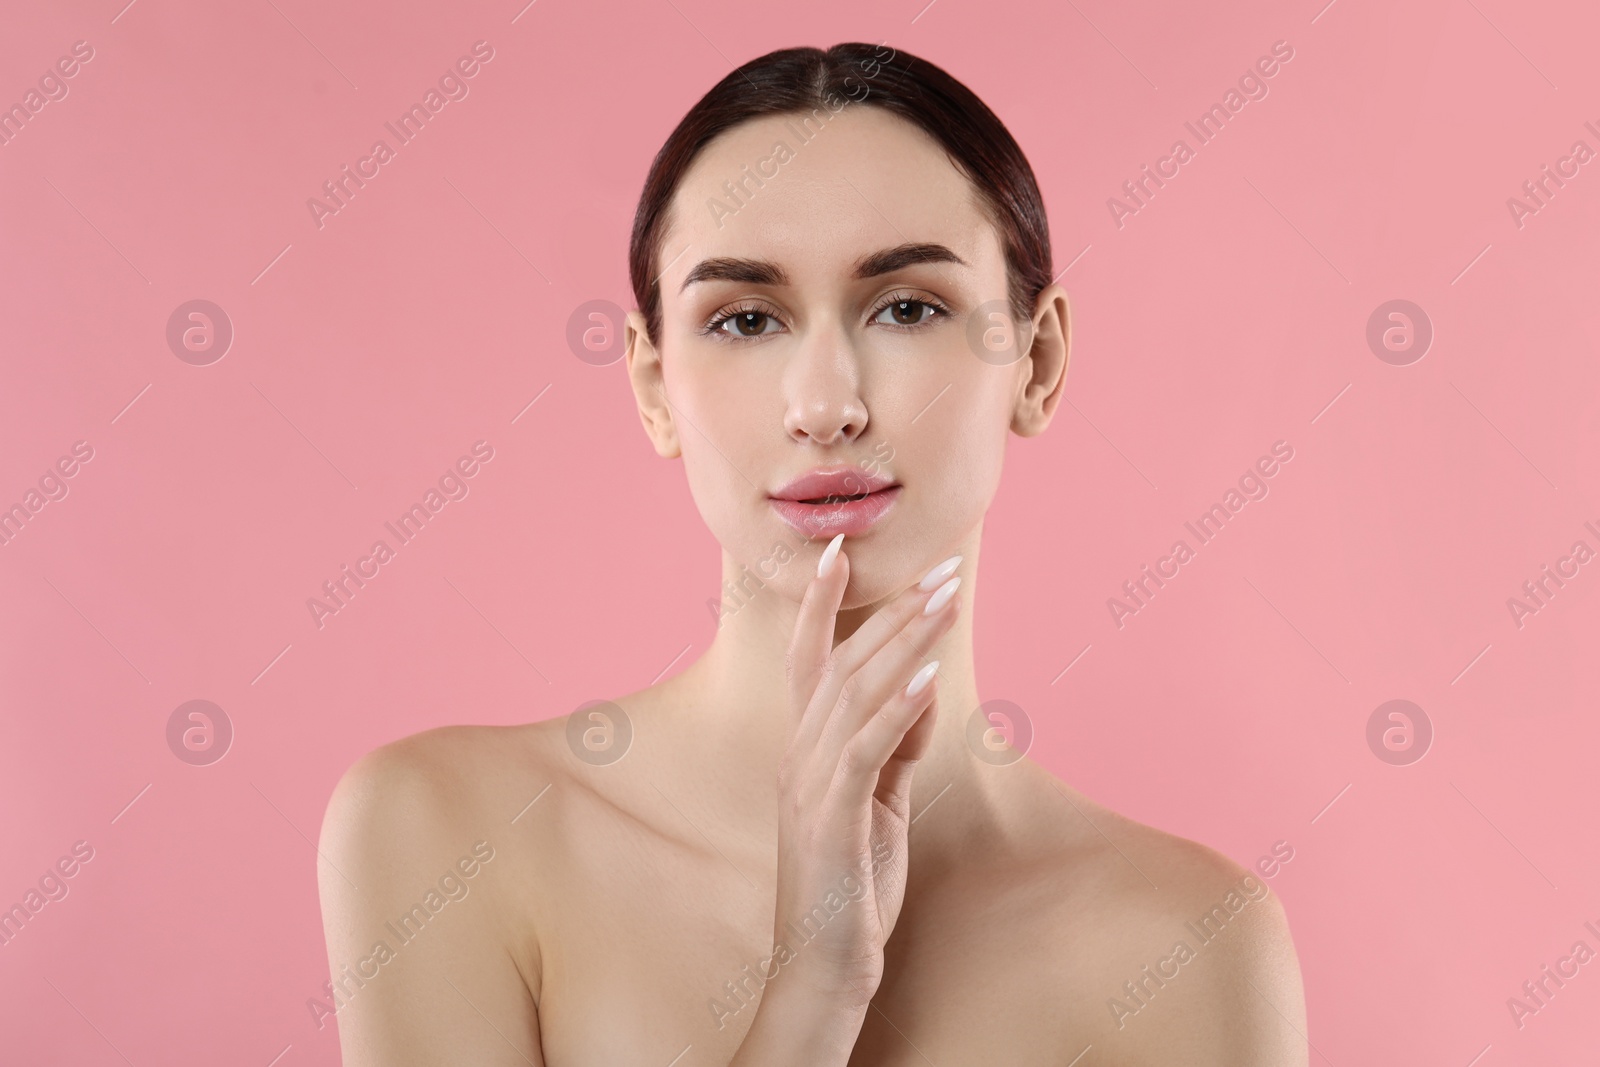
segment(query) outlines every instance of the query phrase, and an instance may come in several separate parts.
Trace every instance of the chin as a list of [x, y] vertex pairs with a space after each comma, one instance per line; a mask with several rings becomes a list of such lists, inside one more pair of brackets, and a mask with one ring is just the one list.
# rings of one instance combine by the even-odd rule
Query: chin
[[922, 573], [916, 571], [916, 560], [920, 558], [915, 545], [908, 544], [906, 538], [896, 536], [892, 529], [873, 530], [872, 535], [862, 538], [847, 537], [842, 548], [849, 554], [850, 577], [840, 609], [859, 608], [891, 598], [918, 580]]

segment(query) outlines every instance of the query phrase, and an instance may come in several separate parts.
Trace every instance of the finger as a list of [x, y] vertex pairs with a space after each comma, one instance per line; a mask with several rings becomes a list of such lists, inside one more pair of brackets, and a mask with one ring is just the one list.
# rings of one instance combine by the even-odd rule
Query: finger
[[935, 694], [880, 771], [874, 796], [889, 809], [910, 822], [913, 817], [910, 812], [911, 786], [914, 769], [932, 745], [940, 702]]
[[813, 577], [809, 583], [797, 615], [790, 646], [786, 655], [786, 672], [791, 712], [791, 733], [812, 700], [833, 645], [836, 617], [848, 581], [849, 561], [842, 548], [842, 534], [836, 536], [823, 553], [823, 560], [832, 552], [833, 557], [826, 573]]
[[918, 615], [930, 600], [948, 585], [962, 557], [955, 556], [936, 566], [920, 581], [880, 608], [850, 636], [833, 649], [810, 700], [832, 711], [847, 680]]
[[[827, 761], [836, 758], [844, 745], [872, 719], [897, 690], [910, 682], [938, 640], [950, 630], [960, 610], [960, 600], [953, 590], [961, 579], [953, 578], [926, 602], [924, 609], [912, 617], [904, 628], [887, 642], [841, 686], [835, 707], [831, 713], [814, 748], [820, 759]], [[931, 614], [926, 612], [927, 606], [936, 608]]]
[[[881, 773], [906, 740], [909, 732], [935, 700], [937, 684], [937, 661], [929, 665], [934, 670], [918, 672], [918, 680], [925, 679], [917, 692], [909, 692], [907, 687], [900, 688], [864, 727], [848, 740], [841, 754], [832, 784], [832, 790], [847, 810], [864, 804], [878, 792]], [[903, 772], [912, 766], [911, 753], [920, 758], [921, 752], [914, 748], [901, 758]], [[925, 750], [928, 740], [919, 736], [914, 742]], [[906, 786], [898, 782], [903, 793]]]

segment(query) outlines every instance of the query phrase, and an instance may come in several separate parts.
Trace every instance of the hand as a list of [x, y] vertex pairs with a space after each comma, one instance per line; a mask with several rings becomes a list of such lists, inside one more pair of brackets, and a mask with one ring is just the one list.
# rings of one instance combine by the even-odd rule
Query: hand
[[778, 773], [779, 815], [777, 898], [774, 938], [794, 955], [777, 954], [780, 968], [802, 976], [819, 994], [864, 1011], [883, 977], [884, 950], [903, 903], [907, 871], [910, 792], [914, 767], [931, 743], [936, 715], [936, 661], [924, 664], [924, 655], [956, 619], [959, 555], [937, 566], [926, 578], [885, 605], [834, 649], [835, 618], [849, 578], [849, 560], [839, 549], [842, 534], [827, 547], [801, 605], [787, 659], [791, 736]]

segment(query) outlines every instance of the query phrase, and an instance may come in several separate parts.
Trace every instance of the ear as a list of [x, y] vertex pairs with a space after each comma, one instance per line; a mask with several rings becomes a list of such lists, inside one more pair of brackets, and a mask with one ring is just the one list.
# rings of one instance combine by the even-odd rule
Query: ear
[[1014, 410], [1011, 427], [1019, 436], [1030, 437], [1043, 432], [1050, 422], [1063, 394], [1070, 353], [1070, 307], [1066, 290], [1053, 282], [1039, 294], [1031, 324], [1031, 341], [1026, 359], [1020, 362], [1026, 373]]
[[627, 312], [625, 327], [625, 357], [627, 372], [632, 386], [642, 423], [657, 453], [664, 458], [675, 458], [682, 455], [675, 423], [665, 392], [664, 374], [659, 354], [648, 336], [645, 318], [639, 310]]

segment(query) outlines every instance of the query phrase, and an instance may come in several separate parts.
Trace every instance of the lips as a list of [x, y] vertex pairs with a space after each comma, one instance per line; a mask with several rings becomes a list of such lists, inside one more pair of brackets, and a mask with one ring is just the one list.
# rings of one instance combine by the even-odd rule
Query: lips
[[815, 469], [793, 480], [771, 494], [770, 503], [781, 519], [797, 531], [812, 538], [859, 534], [872, 527], [890, 510], [903, 488], [886, 476], [852, 466]]

